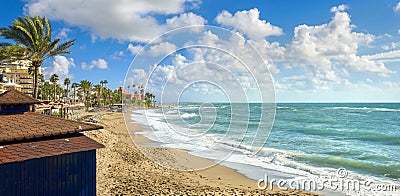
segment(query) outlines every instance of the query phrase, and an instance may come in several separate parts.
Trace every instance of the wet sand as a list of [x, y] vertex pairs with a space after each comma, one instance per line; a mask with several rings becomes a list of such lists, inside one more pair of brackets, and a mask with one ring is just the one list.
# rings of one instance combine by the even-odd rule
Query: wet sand
[[[197, 168], [214, 164], [210, 160], [203, 158], [191, 155], [186, 150], [144, 145], [152, 141], [145, 137], [139, 134], [133, 134], [133, 142], [127, 130], [132, 133], [142, 131], [143, 128], [128, 119], [126, 126], [122, 113], [105, 113], [100, 123], [106, 128], [96, 131], [86, 132], [86, 135], [106, 146], [105, 148], [97, 150], [97, 195], [208, 195], [315, 195], [309, 192], [293, 190], [281, 190], [277, 187], [273, 187], [273, 190], [259, 190], [257, 187], [257, 182], [244, 176], [232, 169], [224, 166], [218, 165], [202, 170], [194, 171], [178, 171], [164, 167], [150, 160], [153, 156], [159, 160], [161, 159], [164, 165], [172, 164], [180, 166], [185, 169]], [[151, 154], [150, 157], [145, 156], [138, 148]]]

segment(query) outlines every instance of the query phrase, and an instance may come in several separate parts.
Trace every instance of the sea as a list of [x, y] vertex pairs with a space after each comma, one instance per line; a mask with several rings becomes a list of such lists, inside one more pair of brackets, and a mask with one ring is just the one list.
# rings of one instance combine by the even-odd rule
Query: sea
[[[180, 148], [188, 150], [190, 154], [210, 159], [221, 164], [234, 169], [248, 177], [257, 180], [260, 188], [272, 188], [263, 186], [263, 182], [274, 183], [281, 183], [282, 188], [295, 188], [330, 195], [400, 195], [400, 103], [278, 103], [271, 108], [271, 104], [251, 103], [207, 103], [181, 103], [167, 107], [145, 110], [132, 110], [131, 118], [146, 128], [140, 133], [158, 142], [157, 145], [174, 148]], [[263, 138], [256, 142], [254, 137]], [[273, 126], [259, 126], [264, 124]]]

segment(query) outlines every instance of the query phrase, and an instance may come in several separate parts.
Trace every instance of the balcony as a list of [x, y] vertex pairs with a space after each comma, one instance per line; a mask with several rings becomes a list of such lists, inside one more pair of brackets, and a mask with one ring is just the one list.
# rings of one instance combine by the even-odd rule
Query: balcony
[[33, 82], [31, 81], [21, 81], [18, 83], [22, 85], [25, 84], [33, 84]]
[[33, 77], [25, 76], [20, 76], [19, 79], [28, 79], [33, 80]]

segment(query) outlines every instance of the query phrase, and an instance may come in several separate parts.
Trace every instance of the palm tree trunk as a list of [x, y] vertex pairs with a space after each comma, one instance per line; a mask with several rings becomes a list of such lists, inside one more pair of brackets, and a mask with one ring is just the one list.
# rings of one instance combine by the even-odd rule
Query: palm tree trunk
[[53, 101], [56, 102], [56, 85], [54, 84], [53, 83], [54, 87], [54, 91], [53, 96], [54, 94]]
[[103, 99], [104, 105], [103, 103], [104, 107], [106, 104], [106, 95], [104, 91], [103, 93]]
[[86, 95], [85, 101], [86, 103], [86, 111], [88, 111], [90, 106], [90, 100], [88, 99], [89, 97], [89, 93], [87, 90]]
[[33, 63], [34, 71], [34, 89], [33, 96], [36, 100], [38, 97], [38, 64], [40, 64], [36, 61], [31, 62]]

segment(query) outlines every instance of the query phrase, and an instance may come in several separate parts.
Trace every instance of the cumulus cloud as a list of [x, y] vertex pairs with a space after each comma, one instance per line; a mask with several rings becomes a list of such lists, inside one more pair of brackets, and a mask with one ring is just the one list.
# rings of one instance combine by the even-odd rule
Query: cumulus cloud
[[58, 32], [57, 38], [62, 39], [60, 40], [67, 39], [68, 39], [68, 33], [71, 32], [71, 29], [64, 27], [64, 29], [63, 27], [59, 33]]
[[121, 58], [121, 57], [125, 56], [125, 55], [124, 51], [116, 51], [114, 54], [110, 55], [110, 58], [116, 60], [120, 60]]
[[67, 58], [64, 56], [55, 56], [54, 59], [54, 61], [52, 61], [50, 66], [44, 67], [43, 68], [42, 72], [45, 78], [48, 79], [52, 76], [50, 75], [57, 74], [59, 77], [59, 81], [63, 81], [66, 77], [70, 78], [73, 76], [69, 74], [69, 69], [75, 67], [74, 60], [73, 58]]
[[152, 56], [168, 55], [169, 54], [172, 52], [176, 51], [177, 48], [176, 45], [173, 44], [168, 42], [163, 42], [152, 46], [150, 46], [148, 51], [145, 52], [147, 52]]
[[[187, 0], [176, 0], [172, 1], [156, 0], [151, 1], [145, 0], [131, 0], [133, 1], [119, 0], [112, 1], [104, 0], [87, 0], [83, 1], [79, 0], [71, 0], [67, 1], [55, 0], [29, 0], [24, 8], [25, 12], [31, 15], [38, 15], [45, 16], [52, 20], [62, 20], [69, 24], [79, 26], [85, 29], [89, 29], [94, 40], [98, 37], [103, 38], [114, 38], [120, 40], [146, 42], [165, 31], [165, 26], [159, 24], [157, 20], [152, 14], [168, 15], [184, 13], [185, 9], [199, 3], [199, 1]], [[197, 18], [188, 13], [187, 18]]]
[[[294, 37], [284, 50], [283, 58], [279, 58], [291, 67], [302, 67], [310, 83], [317, 89], [326, 89], [333, 85], [342, 84], [349, 71], [377, 74], [384, 77], [393, 72], [385, 66], [383, 59], [379, 59], [375, 54], [371, 56], [358, 54], [360, 47], [367, 47], [375, 40], [375, 36], [370, 34], [357, 32], [353, 31], [354, 27], [351, 23], [350, 16], [345, 11], [348, 7], [344, 5], [340, 5], [331, 9], [334, 15], [331, 21], [325, 24], [314, 26], [310, 26], [305, 24], [297, 26], [294, 30]], [[384, 54], [385, 59], [389, 58], [389, 53]]]
[[143, 69], [134, 69], [130, 71], [133, 73], [129, 74], [132, 76], [130, 77], [129, 77], [125, 80], [125, 84], [126, 86], [134, 84], [134, 85], [139, 86], [145, 86], [148, 79], [148, 73]]
[[88, 66], [88, 64], [84, 62], [81, 64], [81, 68], [84, 70], [92, 70], [94, 68], [102, 69], [106, 69], [108, 68], [108, 64], [106, 60], [102, 59], [97, 59], [99, 60], [92, 60], [90, 64]]
[[131, 52], [130, 53], [133, 55], [136, 55], [143, 47], [144, 46], [138, 45], [128, 44], [128, 46], [127, 50]]
[[331, 10], [331, 12], [343, 12], [349, 8], [347, 5], [342, 5], [344, 4], [341, 5], [332, 7]]
[[184, 13], [178, 16], [175, 16], [166, 20], [166, 23], [167, 29], [173, 29], [177, 28], [182, 27], [193, 25], [203, 25], [207, 23], [207, 21], [202, 17], [191, 12], [187, 13]]
[[394, 12], [396, 12], [400, 11], [400, 2], [398, 3], [397, 4], [394, 8]]
[[260, 20], [260, 13], [257, 7], [249, 10], [239, 11], [233, 15], [229, 12], [225, 10], [218, 14], [216, 18], [216, 22], [222, 25], [233, 29], [242, 33], [246, 35], [251, 39], [258, 40], [263, 39], [268, 36], [277, 36], [282, 35], [282, 29], [279, 27], [273, 25], [265, 20]]
[[400, 62], [400, 50], [394, 50], [392, 51], [386, 52], [374, 54], [372, 55], [364, 55], [363, 58], [370, 60], [382, 62]]

